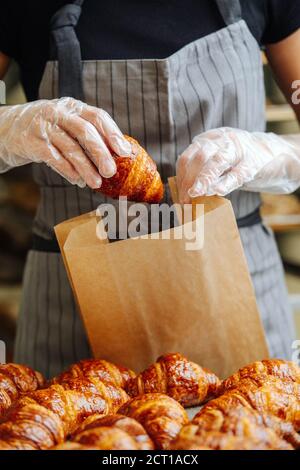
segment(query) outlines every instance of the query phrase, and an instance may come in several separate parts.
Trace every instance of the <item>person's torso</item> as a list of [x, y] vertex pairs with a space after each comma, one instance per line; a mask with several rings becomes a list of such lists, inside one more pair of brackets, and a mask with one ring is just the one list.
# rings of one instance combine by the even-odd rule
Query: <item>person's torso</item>
[[[165, 59], [91, 60], [82, 61], [82, 73], [85, 102], [104, 109], [110, 113], [124, 133], [134, 136], [145, 147], [156, 162], [164, 182], [176, 173], [176, 159], [191, 142], [193, 137], [209, 129], [225, 126], [234, 127], [254, 131], [264, 131], [264, 91], [260, 48], [243, 20], [190, 43]], [[65, 180], [44, 165], [35, 165], [35, 177], [41, 187], [42, 198], [35, 224], [35, 232], [46, 237], [50, 236], [53, 226], [63, 220], [93, 209], [108, 199], [87, 189], [81, 190], [68, 184]], [[241, 218], [255, 210], [260, 205], [260, 197], [254, 193], [237, 191], [229, 195], [237, 218]], [[58, 65], [56, 61], [48, 61], [40, 89], [40, 98], [53, 99], [59, 95], [58, 84]], [[171, 202], [167, 190], [165, 202]]]
[[[161, 59], [168, 57], [189, 43], [223, 28], [225, 24], [214, 0], [147, 0], [142, 2], [138, 0], [115, 0], [108, 2], [90, 0], [85, 3], [81, 17], [75, 29], [81, 45], [82, 59], [87, 60], [93, 59], [104, 60], [116, 59], [153, 58]], [[61, 7], [71, 2], [67, 0], [25, 0], [16, 8], [14, 2], [5, 2], [1, 9], [6, 39], [13, 57], [18, 61], [21, 71], [21, 77], [27, 97], [29, 101], [37, 99], [39, 85], [46, 61], [52, 59], [49, 46], [50, 22], [52, 15]], [[268, 17], [265, 0], [241, 0], [242, 10], [242, 17], [257, 40], [261, 44]]]

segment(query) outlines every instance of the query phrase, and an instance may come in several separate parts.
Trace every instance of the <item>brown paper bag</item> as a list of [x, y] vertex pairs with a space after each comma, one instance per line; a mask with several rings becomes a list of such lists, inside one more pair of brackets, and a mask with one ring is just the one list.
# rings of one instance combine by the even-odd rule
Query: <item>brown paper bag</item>
[[[170, 230], [170, 239], [153, 239], [142, 237], [110, 243], [106, 240], [99, 240], [96, 235], [97, 217], [92, 213], [64, 222], [55, 228], [65, 264], [84, 323], [94, 356], [127, 366], [137, 371], [142, 370], [164, 352], [181, 352], [192, 360], [211, 369], [223, 378], [249, 362], [269, 356], [252, 286], [231, 204], [228, 200], [216, 196], [197, 200], [204, 205], [204, 245], [202, 249], [195, 251], [186, 250], [186, 238], [175, 239], [182, 227], [176, 227]], [[177, 198], [175, 182], [171, 179], [170, 186], [174, 202]]]

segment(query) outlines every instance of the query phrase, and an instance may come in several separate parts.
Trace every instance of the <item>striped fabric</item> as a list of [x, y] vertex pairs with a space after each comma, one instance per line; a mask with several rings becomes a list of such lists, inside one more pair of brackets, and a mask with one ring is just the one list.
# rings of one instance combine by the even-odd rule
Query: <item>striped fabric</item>
[[[90, 104], [104, 109], [111, 114], [123, 132], [136, 137], [156, 161], [164, 182], [175, 173], [175, 166], [178, 156], [191, 142], [193, 137], [209, 129], [225, 126], [236, 127], [252, 131], [264, 131], [264, 92], [260, 49], [245, 23], [241, 21], [188, 45], [167, 59], [151, 60], [83, 61], [83, 78], [86, 101]], [[53, 236], [53, 226], [71, 215], [92, 210], [106, 198], [94, 194], [88, 189], [82, 190], [73, 188], [61, 177], [45, 166], [36, 165], [35, 177], [42, 189], [42, 200], [36, 220], [34, 231], [43, 236]], [[230, 197], [237, 219], [250, 213], [260, 205], [260, 197], [256, 193], [236, 191]], [[48, 62], [40, 89], [40, 96], [47, 99], [52, 99], [58, 96], [58, 62]], [[63, 194], [68, 203], [62, 205], [61, 200]], [[53, 208], [53, 196], [57, 202]]]
[[28, 257], [24, 276], [22, 306], [15, 347], [15, 361], [25, 363], [44, 373], [48, 378], [52, 377], [72, 363], [84, 358], [92, 357], [80, 316], [76, 309], [75, 302], [60, 255], [55, 253], [45, 253], [30, 251]]
[[[265, 127], [263, 74], [260, 49], [245, 22], [242, 20], [215, 33], [189, 44], [168, 58], [160, 60], [83, 61], [83, 81], [86, 101], [109, 112], [124, 132], [137, 138], [147, 149], [156, 161], [164, 181], [175, 173], [176, 158], [190, 143], [194, 136], [206, 130], [223, 126], [235, 127], [251, 131], [263, 131]], [[64, 270], [60, 255], [31, 252], [28, 259], [24, 283], [24, 293], [16, 346], [16, 360], [29, 363], [49, 375], [56, 373], [74, 360], [89, 355], [89, 351]], [[290, 357], [293, 331], [280, 259], [273, 236], [261, 226], [240, 229], [245, 250], [272, 356]], [[34, 169], [35, 178], [41, 188], [41, 201], [34, 224], [34, 232], [45, 238], [53, 238], [53, 226], [61, 221], [92, 210], [107, 199], [89, 190], [71, 186], [61, 177], [44, 165], [36, 165]], [[260, 204], [260, 197], [256, 193], [237, 191], [229, 196], [237, 218], [242, 217], [254, 211]], [[41, 98], [52, 99], [58, 96], [58, 66], [56, 62], [48, 62], [40, 89]]]

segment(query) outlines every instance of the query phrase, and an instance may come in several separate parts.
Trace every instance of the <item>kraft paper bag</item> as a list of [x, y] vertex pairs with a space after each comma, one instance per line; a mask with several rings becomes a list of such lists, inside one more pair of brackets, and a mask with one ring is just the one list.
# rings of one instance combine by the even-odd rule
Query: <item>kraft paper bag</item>
[[[164, 238], [154, 239], [144, 236], [110, 243], [107, 239], [100, 240], [96, 234], [96, 229], [101, 220], [93, 212], [62, 223], [55, 228], [66, 268], [84, 323], [94, 356], [127, 366], [138, 372], [146, 367], [160, 355], [169, 352], [180, 352], [201, 365], [211, 369], [221, 377], [226, 377], [247, 363], [268, 357], [268, 351], [252, 285], [231, 204], [228, 200], [218, 197], [198, 198], [196, 203], [205, 205], [199, 216], [194, 210], [194, 221], [184, 224], [204, 224], [204, 241], [202, 249], [186, 250], [190, 239], [185, 236], [180, 225], [162, 233]], [[178, 201], [175, 179], [171, 179], [169, 183], [174, 203]]]

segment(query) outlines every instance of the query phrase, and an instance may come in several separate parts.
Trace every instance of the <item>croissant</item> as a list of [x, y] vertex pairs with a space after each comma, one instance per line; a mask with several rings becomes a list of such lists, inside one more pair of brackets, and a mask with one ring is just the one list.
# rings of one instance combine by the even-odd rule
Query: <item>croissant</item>
[[188, 417], [183, 407], [176, 401], [166, 395], [158, 393], [152, 393], [139, 396], [130, 400], [121, 407], [118, 413], [128, 416], [137, 420], [144, 428], [154, 443], [156, 449], [168, 449], [171, 441], [176, 437], [183, 425], [188, 422]]
[[[193, 423], [199, 425], [199, 427], [208, 429], [210, 417], [207, 414], [204, 420], [205, 414], [212, 410], [216, 413], [220, 410], [219, 419], [223, 420], [223, 416], [230, 414], [230, 410], [242, 407], [246, 407], [255, 411], [261, 416], [258, 422], [272, 428], [279, 437], [291, 443], [294, 447], [299, 448], [299, 436], [297, 436], [300, 426], [300, 385], [295, 382], [289, 381], [284, 381], [270, 375], [255, 375], [254, 377], [241, 380], [237, 387], [228, 391], [218, 398], [208, 403], [194, 418]], [[235, 434], [243, 434], [243, 429], [239, 423], [239, 431], [234, 431]], [[222, 427], [222, 422], [218, 426]]]
[[285, 382], [272, 376], [260, 375], [248, 379], [244, 379], [239, 383], [238, 387], [227, 392], [225, 395], [230, 394], [235, 395], [238, 399], [246, 401], [261, 414], [268, 414], [281, 419], [292, 424], [298, 433], [300, 430], [300, 384], [289, 381]]
[[247, 378], [251, 378], [255, 376], [264, 374], [273, 376], [284, 381], [289, 381], [296, 382], [300, 385], [300, 369], [294, 362], [277, 359], [268, 360], [258, 361], [239, 369], [239, 371], [223, 381], [220, 386], [218, 392], [219, 395], [230, 389], [234, 388], [239, 385], [240, 381]]
[[164, 192], [163, 185], [155, 163], [152, 159], [136, 140], [129, 136], [125, 136], [132, 146], [132, 157], [114, 156], [117, 168], [116, 174], [110, 178], [103, 178], [101, 187], [97, 191], [102, 193], [112, 198], [117, 198], [121, 196], [126, 196], [128, 200], [139, 202], [153, 203], [157, 203], [162, 199]]
[[[121, 430], [128, 434], [135, 442], [136, 448], [140, 450], [153, 450], [154, 446], [153, 443], [143, 427], [139, 422], [132, 418], [116, 414], [114, 415], [110, 415], [103, 417], [100, 415], [92, 415], [85, 420], [79, 427], [73, 435], [72, 440], [78, 442], [86, 444], [94, 444], [98, 446], [98, 448], [102, 448], [102, 437], [103, 433], [98, 429], [107, 428], [116, 428]], [[112, 441], [113, 448], [120, 449], [114, 446], [119, 444]], [[100, 435], [100, 441], [98, 440]]]
[[113, 413], [124, 403], [129, 399], [126, 392], [113, 384], [105, 384], [97, 379], [80, 378], [82, 379], [71, 379], [60, 384], [54, 384], [47, 388], [33, 392], [19, 399], [7, 414], [7, 419], [0, 426], [0, 450], [3, 445], [3, 441], [14, 449], [22, 449], [28, 445], [36, 449], [47, 449], [63, 442], [80, 424], [88, 416], [95, 413], [104, 414]]
[[162, 356], [158, 358], [156, 363], [152, 365], [142, 372], [136, 377], [128, 381], [126, 388], [127, 393], [132, 397], [153, 392], [166, 394], [179, 402], [185, 407], [198, 406], [215, 395], [221, 382], [217, 376], [210, 371], [201, 367], [195, 363], [191, 362], [179, 353], [170, 353]]
[[43, 376], [39, 373], [26, 366], [9, 363], [0, 365], [0, 418], [9, 409], [13, 402], [19, 398], [23, 394], [37, 389], [43, 386], [45, 382]]
[[90, 446], [81, 444], [75, 442], [71, 442], [67, 441], [68, 442], [65, 442], [52, 448], [51, 450], [73, 451], [76, 450], [84, 451], [93, 450], [99, 450], [98, 447], [94, 446]]
[[[252, 408], [250, 404], [234, 394], [227, 393], [220, 397], [209, 402], [196, 414], [191, 423], [182, 429], [182, 433], [188, 432], [192, 432], [198, 434], [204, 431], [207, 432], [216, 431], [224, 433], [229, 433], [239, 437], [255, 439], [259, 438], [260, 441], [272, 446], [275, 448], [280, 447], [280, 441], [286, 441], [296, 448], [300, 448], [300, 437], [291, 423], [286, 422], [279, 418], [266, 413], [260, 413], [256, 410]], [[190, 430], [186, 429], [190, 426]]]
[[[268, 426], [271, 422], [266, 423], [263, 418], [259, 413], [252, 409], [237, 403], [230, 403], [230, 406], [225, 403], [218, 403], [218, 399], [212, 401], [199, 412], [190, 423], [183, 427], [179, 434], [178, 438], [185, 442], [192, 441], [199, 436], [204, 439], [207, 434], [214, 434], [219, 435], [224, 434], [233, 436], [237, 438], [242, 442], [260, 443], [267, 448], [281, 450], [293, 448], [287, 442], [284, 437]], [[205, 439], [201, 445], [209, 445]]]
[[82, 377], [94, 379], [95, 378], [105, 383], [112, 383], [121, 388], [124, 388], [129, 380], [135, 376], [134, 372], [127, 368], [115, 365], [105, 360], [87, 359], [79, 362], [70, 366], [70, 368], [53, 379], [51, 383], [62, 383], [71, 379], [81, 379]]
[[259, 441], [259, 439], [243, 438], [228, 434], [224, 434], [216, 431], [214, 432], [205, 433], [187, 438], [179, 437], [172, 443], [171, 448], [173, 450], [294, 450], [291, 446], [283, 441], [281, 447], [275, 448], [263, 442]]

